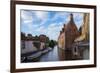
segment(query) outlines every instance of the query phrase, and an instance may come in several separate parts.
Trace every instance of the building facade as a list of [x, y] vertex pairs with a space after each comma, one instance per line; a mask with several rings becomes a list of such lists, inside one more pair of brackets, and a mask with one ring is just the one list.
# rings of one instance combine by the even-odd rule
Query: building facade
[[79, 35], [79, 33], [73, 18], [73, 14], [70, 14], [70, 21], [66, 24], [64, 24], [64, 25], [59, 36], [58, 41], [59, 52], [60, 60], [66, 60], [64, 59], [68, 60], [72, 59], [72, 48], [71, 50], [72, 46], [73, 42], [74, 44], [75, 37], [76, 39]]
[[[90, 49], [89, 44], [89, 13], [84, 13], [83, 23], [81, 31], [81, 35], [74, 40], [75, 43], [73, 45], [73, 49], [74, 51], [76, 46], [77, 48], [76, 47], [77, 52], [76, 50], [77, 55], [76, 56], [80, 59], [89, 59], [89, 47]], [[78, 52], [79, 51], [81, 52]]]
[[59, 52], [58, 50], [59, 54], [60, 60], [76, 60], [85, 59], [89, 59], [89, 14], [88, 13], [84, 13], [83, 19], [83, 23], [80, 30], [78, 30], [75, 23], [74, 24], [73, 16], [74, 15], [70, 14], [70, 22], [69, 20], [68, 24], [64, 24], [64, 27], [62, 29], [58, 38], [58, 48]]
[[26, 37], [24, 33], [21, 33], [21, 54], [23, 54], [31, 52], [40, 51], [46, 48], [46, 42], [48, 39], [49, 38], [45, 35], [35, 36], [30, 35], [32, 34], [28, 34]]

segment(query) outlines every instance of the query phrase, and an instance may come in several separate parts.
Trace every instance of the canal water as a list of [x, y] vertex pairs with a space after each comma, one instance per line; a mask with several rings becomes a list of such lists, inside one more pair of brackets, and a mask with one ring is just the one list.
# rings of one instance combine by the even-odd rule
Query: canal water
[[59, 61], [58, 50], [57, 46], [56, 45], [53, 49], [52, 51], [51, 49], [51, 51], [47, 53], [42, 56], [41, 55], [40, 62], [42, 62], [55, 61]]

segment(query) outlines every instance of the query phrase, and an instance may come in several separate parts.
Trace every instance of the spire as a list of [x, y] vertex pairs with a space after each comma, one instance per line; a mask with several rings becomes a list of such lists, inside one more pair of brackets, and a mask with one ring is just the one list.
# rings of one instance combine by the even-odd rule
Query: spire
[[71, 12], [70, 17], [70, 22], [74, 22], [73, 18], [73, 14]]

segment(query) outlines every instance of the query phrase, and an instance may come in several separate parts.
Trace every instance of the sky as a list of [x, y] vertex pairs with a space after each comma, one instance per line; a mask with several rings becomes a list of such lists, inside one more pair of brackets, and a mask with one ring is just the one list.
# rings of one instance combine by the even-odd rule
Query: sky
[[56, 40], [57, 41], [59, 34], [63, 26], [63, 25], [68, 23], [70, 19], [69, 20], [69, 15], [72, 13], [74, 18], [74, 21], [78, 29], [80, 29], [78, 28], [82, 25], [83, 21], [83, 13], [79, 13], [68, 12], [54, 11], [42, 11], [28, 10], [21, 10], [20, 18], [21, 22], [21, 32], [23, 32], [27, 35], [28, 34], [32, 34], [33, 36], [37, 36], [35, 35], [40, 36], [38, 35], [43, 34], [49, 37], [50, 41], [52, 38], [52, 40]]

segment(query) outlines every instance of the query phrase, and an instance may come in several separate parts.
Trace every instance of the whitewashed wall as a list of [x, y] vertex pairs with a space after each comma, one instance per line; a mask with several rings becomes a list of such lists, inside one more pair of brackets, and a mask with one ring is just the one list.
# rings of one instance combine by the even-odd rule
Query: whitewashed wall
[[[37, 48], [33, 45], [33, 41], [25, 41], [25, 47], [24, 49], [21, 49], [21, 52], [22, 54], [30, 52], [37, 51]], [[20, 42], [23, 43], [24, 43], [24, 42]]]

